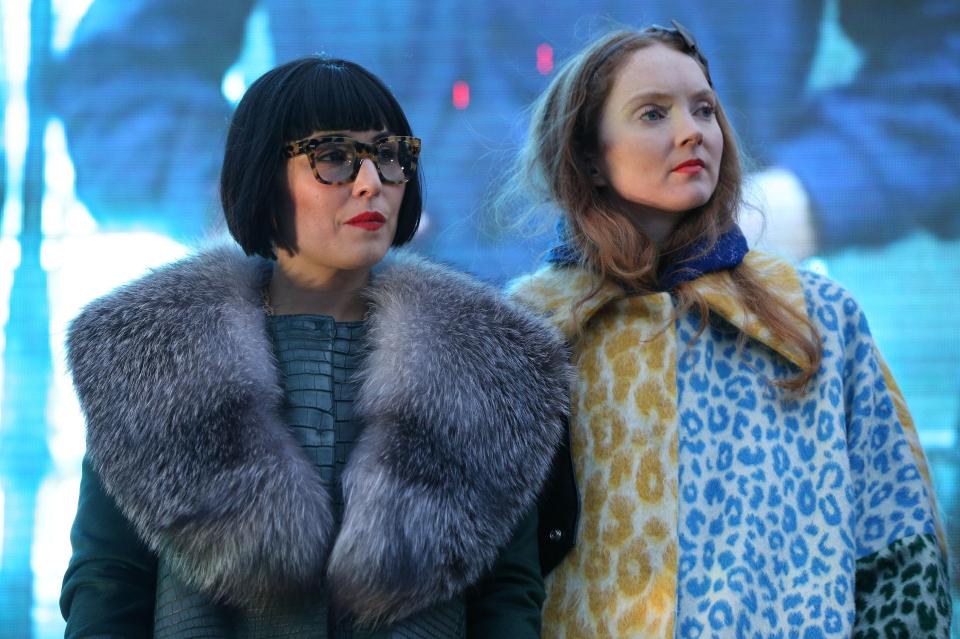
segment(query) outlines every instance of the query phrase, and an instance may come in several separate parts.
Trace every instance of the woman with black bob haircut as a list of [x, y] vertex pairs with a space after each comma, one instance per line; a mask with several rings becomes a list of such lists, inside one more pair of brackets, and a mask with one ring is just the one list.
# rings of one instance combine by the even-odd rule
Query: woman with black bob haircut
[[[286, 187], [287, 153], [276, 153], [293, 140], [299, 140], [318, 130], [353, 130], [384, 129], [398, 136], [412, 136], [412, 129], [399, 103], [382, 81], [363, 67], [349, 61], [307, 58], [278, 68], [266, 74], [251, 86], [233, 116], [227, 140], [221, 174], [221, 201], [230, 232], [247, 254], [275, 258], [275, 248], [296, 250], [289, 223], [291, 211], [290, 195]], [[419, 223], [422, 204], [421, 170], [415, 164], [406, 184], [392, 245], [401, 246], [413, 239]]]
[[73, 552], [60, 599], [69, 637], [538, 637], [544, 589], [538, 559], [536, 500], [564, 431], [570, 370], [562, 344], [553, 330], [474, 279], [408, 254], [385, 255], [414, 237], [422, 205], [417, 163], [420, 146], [395, 98], [379, 79], [352, 62], [310, 56], [279, 66], [256, 81], [241, 100], [228, 133], [221, 185], [224, 214], [237, 246], [219, 246], [166, 266], [93, 302], [72, 322], [68, 339], [69, 362], [88, 427], [79, 506], [71, 536]]

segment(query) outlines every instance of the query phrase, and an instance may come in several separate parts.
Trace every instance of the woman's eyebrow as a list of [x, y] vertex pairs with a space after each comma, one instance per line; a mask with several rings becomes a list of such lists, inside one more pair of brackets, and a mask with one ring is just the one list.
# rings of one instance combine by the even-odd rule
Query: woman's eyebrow
[[[679, 94], [675, 92], [669, 92], [661, 90], [652, 90], [650, 91], [643, 91], [635, 94], [628, 99], [627, 104], [631, 105], [637, 102], [668, 100], [674, 99]], [[716, 93], [711, 89], [703, 89], [697, 91], [689, 96], [693, 100], [707, 99], [716, 100]]]

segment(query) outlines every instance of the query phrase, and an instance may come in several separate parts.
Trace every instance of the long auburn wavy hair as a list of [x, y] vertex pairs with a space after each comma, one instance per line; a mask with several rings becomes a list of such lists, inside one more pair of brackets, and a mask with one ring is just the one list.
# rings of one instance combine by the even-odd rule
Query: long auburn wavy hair
[[[742, 169], [735, 135], [720, 103], [715, 113], [724, 141], [716, 190], [705, 204], [685, 214], [672, 232], [659, 246], [649, 239], [622, 209], [613, 206], [608, 187], [596, 186], [590, 160], [601, 155], [599, 130], [603, 108], [621, 68], [631, 53], [658, 43], [694, 57], [712, 88], [707, 60], [688, 36], [676, 30], [653, 27], [641, 31], [619, 30], [598, 39], [566, 63], [534, 105], [528, 139], [519, 159], [519, 169], [515, 172], [518, 188], [531, 189], [544, 201], [562, 209], [570, 238], [583, 256], [586, 265], [604, 280], [612, 280], [628, 291], [645, 292], [655, 291], [659, 274], [689, 254], [689, 247], [701, 242], [708, 253], [721, 234], [733, 227], [742, 199]], [[801, 355], [802, 366], [798, 375], [775, 383], [788, 390], [800, 389], [817, 373], [822, 356], [819, 336], [803, 309], [792, 308], [776, 291], [763, 287], [756, 273], [744, 262], [732, 269], [733, 294]], [[707, 326], [709, 307], [690, 283], [682, 283], [672, 291], [678, 300], [675, 317], [695, 307], [701, 320], [697, 337]], [[599, 293], [600, 284], [579, 305]]]

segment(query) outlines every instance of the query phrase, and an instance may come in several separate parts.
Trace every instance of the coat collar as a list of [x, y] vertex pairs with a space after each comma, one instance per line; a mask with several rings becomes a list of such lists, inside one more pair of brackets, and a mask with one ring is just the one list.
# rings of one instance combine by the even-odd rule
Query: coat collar
[[[510, 284], [510, 293], [514, 298], [547, 317], [571, 344], [595, 314], [606, 305], [627, 296], [623, 288], [608, 281], [601, 283], [597, 294], [581, 306], [578, 313], [571, 312], [579, 301], [585, 297], [597, 286], [598, 277], [585, 268], [575, 266], [565, 267], [547, 266]], [[703, 296], [711, 311], [731, 324], [751, 338], [764, 344], [799, 367], [804, 360], [803, 355], [779, 337], [762, 319], [751, 313], [733, 293], [733, 283], [728, 269], [704, 274], [694, 281], [695, 289]], [[779, 293], [790, 306], [800, 309], [806, 308], [802, 286], [796, 270], [783, 259], [750, 250], [742, 261], [751, 267], [766, 287]], [[669, 303], [669, 293], [653, 293], [664, 298], [664, 303]]]
[[217, 601], [243, 606], [290, 591], [329, 588], [339, 609], [353, 612], [359, 623], [388, 623], [460, 593], [490, 567], [520, 518], [533, 504], [564, 428], [570, 372], [565, 349], [552, 329], [480, 282], [410, 255], [399, 255], [377, 272], [366, 293], [371, 307], [367, 334], [370, 351], [361, 370], [356, 413], [365, 426], [344, 473], [345, 512], [341, 530], [333, 531], [329, 494], [279, 415], [283, 393], [259, 296], [270, 275], [270, 263], [220, 247], [165, 267], [90, 304], [70, 325], [68, 359], [88, 426], [88, 453], [105, 486], [151, 549], [164, 555], [177, 577]]

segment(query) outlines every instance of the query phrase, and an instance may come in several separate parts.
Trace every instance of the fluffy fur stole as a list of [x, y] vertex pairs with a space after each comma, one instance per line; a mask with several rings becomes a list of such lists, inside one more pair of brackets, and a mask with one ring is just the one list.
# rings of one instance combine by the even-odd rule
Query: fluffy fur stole
[[68, 339], [69, 362], [88, 426], [88, 453], [109, 492], [152, 550], [164, 556], [181, 580], [217, 601], [239, 606], [320, 587], [328, 588], [340, 609], [352, 612], [362, 624], [389, 623], [462, 592], [489, 568], [523, 513], [533, 505], [564, 427], [570, 371], [565, 350], [552, 329], [484, 284], [418, 258], [400, 255], [376, 271], [367, 293], [372, 310], [368, 332], [370, 353], [362, 370], [356, 412], [366, 426], [343, 475], [346, 504], [342, 529], [334, 534], [329, 494], [279, 415], [283, 394], [259, 297], [272, 265], [231, 248], [218, 248], [163, 268], [90, 304], [72, 323]]

